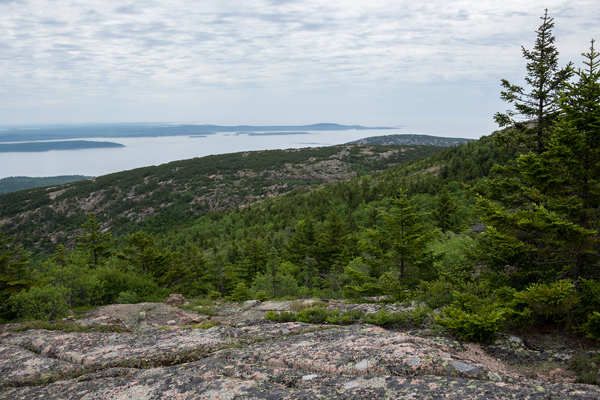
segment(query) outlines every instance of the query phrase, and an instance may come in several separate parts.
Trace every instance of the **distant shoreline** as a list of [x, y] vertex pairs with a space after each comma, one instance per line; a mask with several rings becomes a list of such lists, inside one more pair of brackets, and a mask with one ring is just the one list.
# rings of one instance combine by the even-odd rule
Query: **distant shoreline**
[[230, 126], [185, 124], [177, 125], [167, 124], [133, 123], [131, 124], [94, 124], [37, 126], [34, 128], [25, 126], [0, 129], [0, 142], [22, 142], [92, 138], [132, 138], [178, 136], [201, 136], [227, 132], [253, 134], [257, 132], [267, 133], [272, 132], [280, 135], [286, 132], [297, 132], [339, 131], [358, 130], [376, 130], [399, 129], [388, 127], [366, 127], [358, 125], [343, 125], [332, 123], [321, 123], [309, 125], [293, 126], [252, 126], [248, 125]]
[[37, 152], [73, 150], [108, 148], [119, 148], [126, 147], [122, 144], [113, 142], [103, 142], [79, 140], [72, 141], [62, 141], [42, 142], [0, 143], [0, 153], [19, 152]]
[[270, 136], [289, 135], [309, 135], [314, 133], [308, 132], [290, 131], [288, 132], [239, 132], [236, 134], [246, 134], [249, 136]]

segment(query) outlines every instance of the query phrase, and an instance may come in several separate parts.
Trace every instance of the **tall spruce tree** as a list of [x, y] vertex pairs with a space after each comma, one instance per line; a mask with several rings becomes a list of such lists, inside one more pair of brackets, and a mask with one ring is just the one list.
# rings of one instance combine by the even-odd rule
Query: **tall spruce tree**
[[519, 203], [495, 203], [481, 196], [478, 205], [484, 220], [488, 225], [485, 235], [478, 241], [487, 262], [498, 267], [509, 264], [525, 283], [528, 281], [569, 276], [577, 282], [586, 275], [597, 276], [597, 268], [599, 240], [600, 180], [600, 61], [593, 42], [589, 53], [584, 53], [586, 68], [577, 70], [578, 81], [566, 84], [559, 100], [560, 116], [555, 125], [549, 130], [546, 151], [541, 154], [531, 153], [521, 155], [514, 171], [513, 198], [519, 198]]
[[522, 46], [523, 57], [527, 60], [525, 81], [527, 88], [512, 84], [506, 78], [501, 81], [504, 89], [501, 93], [501, 99], [514, 105], [514, 109], [501, 113], [496, 113], [494, 118], [500, 127], [511, 127], [496, 133], [495, 138], [496, 142], [501, 146], [524, 151], [534, 151], [538, 154], [542, 153], [547, 145], [549, 128], [555, 122], [559, 112], [558, 100], [560, 91], [564, 88], [565, 83], [572, 75], [571, 63], [561, 70], [558, 66], [558, 52], [555, 46], [555, 37], [551, 34], [555, 19], [548, 17], [548, 9], [545, 10], [541, 25], [536, 32], [537, 36], [533, 49], [529, 50]]
[[436, 204], [434, 210], [433, 208], [432, 216], [437, 225], [443, 233], [456, 230], [458, 226], [456, 215], [458, 211], [459, 207], [454, 197], [450, 192], [446, 186], [436, 198]]
[[11, 294], [16, 293], [23, 290], [27, 290], [33, 283], [31, 275], [28, 266], [29, 259], [28, 254], [21, 253], [19, 248], [14, 245], [14, 237], [7, 237], [4, 233], [0, 231], [0, 315], [6, 315], [9, 311], [6, 301]]
[[410, 286], [416, 283], [419, 279], [428, 277], [432, 261], [431, 254], [428, 249], [428, 245], [438, 232], [429, 228], [425, 222], [425, 217], [417, 211], [408, 198], [405, 192], [401, 190], [397, 198], [393, 200], [393, 205], [389, 212], [382, 213], [382, 225], [376, 229], [367, 229], [367, 239], [361, 244], [365, 261], [372, 266], [371, 270], [379, 273], [392, 272], [400, 281], [401, 285]]
[[91, 267], [96, 268], [102, 261], [107, 259], [113, 254], [112, 247], [116, 242], [109, 231], [103, 233], [103, 228], [97, 220], [94, 212], [91, 212], [88, 216], [88, 220], [82, 225], [83, 231], [83, 235], [77, 235], [77, 246], [87, 254], [89, 263]]

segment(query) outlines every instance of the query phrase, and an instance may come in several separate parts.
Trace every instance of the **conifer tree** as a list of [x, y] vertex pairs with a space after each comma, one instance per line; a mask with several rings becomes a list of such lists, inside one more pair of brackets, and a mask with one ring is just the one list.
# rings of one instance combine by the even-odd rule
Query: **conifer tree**
[[91, 212], [88, 216], [88, 220], [82, 225], [83, 231], [83, 235], [77, 235], [77, 246], [85, 251], [88, 256], [88, 261], [91, 267], [95, 268], [99, 266], [100, 262], [107, 259], [113, 254], [112, 247], [117, 240], [113, 240], [110, 231], [102, 232], [102, 227], [97, 220], [94, 212]]
[[494, 118], [500, 127], [513, 127], [496, 133], [495, 138], [496, 142], [502, 146], [527, 151], [533, 151], [540, 155], [544, 150], [548, 140], [547, 136], [550, 126], [555, 122], [559, 112], [558, 100], [560, 91], [564, 88], [566, 81], [572, 76], [571, 63], [561, 70], [558, 66], [558, 52], [555, 45], [555, 37], [551, 34], [554, 26], [553, 18], [549, 18], [547, 8], [542, 18], [542, 23], [536, 32], [537, 36], [533, 49], [529, 51], [522, 46], [523, 57], [528, 61], [526, 66], [527, 74], [524, 78], [527, 88], [512, 84], [505, 79], [502, 80], [502, 86], [501, 99], [514, 105], [514, 109], [501, 113], [496, 113]]
[[320, 266], [320, 271], [325, 274], [329, 274], [333, 271], [340, 272], [341, 266], [349, 261], [348, 248], [350, 244], [350, 234], [349, 229], [336, 211], [332, 211], [323, 223], [317, 237], [317, 249], [318, 259]]
[[6, 307], [6, 300], [11, 294], [26, 290], [31, 286], [33, 282], [28, 267], [29, 258], [27, 254], [20, 253], [18, 248], [13, 245], [15, 238], [5, 236], [4, 232], [0, 232], [0, 315], [6, 314], [8, 310]]
[[456, 214], [459, 208], [455, 199], [446, 186], [437, 197], [436, 200], [436, 205], [432, 213], [432, 216], [438, 227], [441, 229], [442, 233], [446, 233], [448, 231], [452, 231], [456, 229], [458, 225], [456, 221]]
[[577, 282], [586, 274], [586, 270], [597, 264], [599, 247], [600, 173], [600, 61], [593, 42], [589, 53], [584, 53], [586, 68], [577, 70], [578, 82], [566, 84], [559, 101], [560, 116], [556, 124], [549, 130], [546, 151], [541, 154], [529, 153], [520, 156], [514, 170], [513, 198], [518, 198], [519, 202], [495, 203], [481, 196], [478, 202], [479, 209], [488, 227], [485, 234], [479, 242], [488, 261], [497, 266], [510, 265], [526, 282], [568, 275]]
[[403, 285], [414, 284], [419, 278], [426, 277], [432, 260], [427, 247], [437, 232], [426, 225], [424, 215], [418, 213], [414, 206], [412, 206], [405, 192], [401, 189], [398, 198], [394, 199], [391, 211], [382, 213], [383, 221], [381, 226], [376, 229], [367, 229], [367, 240], [362, 243], [365, 261], [374, 267], [372, 270], [381, 273], [392, 271], [396, 274]]

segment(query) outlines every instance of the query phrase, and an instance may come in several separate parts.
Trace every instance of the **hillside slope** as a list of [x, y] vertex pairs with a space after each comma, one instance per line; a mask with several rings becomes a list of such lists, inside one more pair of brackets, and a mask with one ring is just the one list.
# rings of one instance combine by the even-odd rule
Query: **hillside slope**
[[217, 155], [169, 163], [156, 167], [147, 167], [58, 186], [21, 191], [0, 196], [0, 217], [4, 232], [16, 236], [18, 242], [28, 248], [52, 249], [55, 243], [69, 242], [86, 218], [86, 214], [93, 211], [104, 221], [110, 221], [108, 228], [115, 234], [133, 231], [143, 220], [146, 229], [156, 232], [180, 225], [202, 213], [229, 209], [288, 192], [294, 189], [347, 179], [364, 174], [384, 170], [399, 164], [428, 156], [444, 148], [433, 146], [362, 146], [355, 145], [300, 149], [276, 150]]
[[373, 145], [425, 145], [442, 146], [446, 147], [462, 145], [473, 141], [473, 139], [440, 137], [427, 135], [405, 134], [396, 134], [392, 135], [375, 136], [357, 140], [346, 144]]

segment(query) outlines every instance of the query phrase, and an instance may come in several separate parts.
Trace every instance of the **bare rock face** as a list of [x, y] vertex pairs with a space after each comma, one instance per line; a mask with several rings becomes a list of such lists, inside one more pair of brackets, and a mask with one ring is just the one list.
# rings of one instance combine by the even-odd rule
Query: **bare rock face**
[[121, 304], [102, 306], [87, 313], [83, 319], [76, 321], [80, 324], [85, 326], [94, 325], [104, 325], [121, 326], [124, 330], [141, 331], [151, 330], [169, 325], [172, 326], [182, 326], [196, 324], [206, 320], [206, 317], [197, 313], [186, 311], [164, 303], [139, 303], [137, 304]]
[[186, 301], [185, 297], [181, 294], [170, 294], [164, 301], [164, 303], [172, 306], [176, 306], [176, 307], [184, 305]]
[[[244, 315], [236, 326], [213, 326], [209, 330], [182, 324], [186, 316], [176, 314], [181, 310], [160, 303], [155, 307], [169, 307], [162, 313], [150, 308], [152, 304], [109, 306], [91, 312], [82, 322], [88, 323], [101, 315], [119, 318], [126, 324], [133, 320], [130, 331], [69, 333], [57, 331], [33, 330], [22, 332], [6, 331], [0, 335], [0, 399], [153, 399], [171, 398], [186, 399], [385, 399], [389, 398], [520, 399], [600, 399], [600, 387], [562, 383], [544, 383], [519, 375], [477, 345], [466, 344], [447, 338], [424, 338], [367, 325], [337, 326], [296, 323], [274, 323], [259, 319], [249, 320], [249, 315], [259, 315], [257, 310], [244, 311], [240, 306], [219, 306], [233, 314], [235, 307]], [[165, 321], [161, 328], [149, 328], [148, 321]]]

